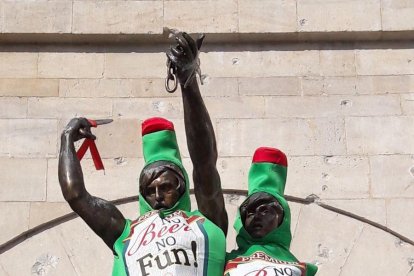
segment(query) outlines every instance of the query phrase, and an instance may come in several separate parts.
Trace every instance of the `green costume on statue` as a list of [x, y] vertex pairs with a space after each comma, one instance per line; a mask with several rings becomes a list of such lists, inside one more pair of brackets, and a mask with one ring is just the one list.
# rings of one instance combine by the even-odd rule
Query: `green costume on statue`
[[156, 162], [165, 161], [172, 163], [180, 168], [185, 181], [185, 191], [172, 208], [160, 211], [152, 209], [143, 196], [139, 197], [140, 217], [134, 221], [127, 220], [124, 231], [114, 244], [114, 249], [116, 253], [114, 257], [113, 276], [136, 275], [166, 275], [183, 276], [204, 275], [209, 276], [222, 275], [225, 257], [225, 236], [222, 230], [198, 211], [191, 211], [188, 176], [182, 164], [174, 130], [173, 123], [161, 118], [152, 118], [143, 122], [142, 127], [143, 153], [146, 167]]
[[274, 197], [284, 209], [284, 216], [280, 225], [262, 238], [253, 238], [244, 228], [239, 209], [234, 225], [237, 235], [236, 241], [239, 248], [227, 254], [226, 261], [226, 265], [224, 275], [228, 276], [237, 275], [277, 275], [310, 276], [314, 275], [317, 271], [317, 267], [312, 264], [299, 262], [297, 259], [289, 250], [292, 238], [290, 229], [291, 223], [290, 207], [284, 197], [284, 192], [287, 174], [287, 160], [285, 154], [277, 149], [269, 148], [259, 148], [255, 152], [249, 174], [248, 182], [249, 180], [248, 197], [259, 192], [264, 192]]

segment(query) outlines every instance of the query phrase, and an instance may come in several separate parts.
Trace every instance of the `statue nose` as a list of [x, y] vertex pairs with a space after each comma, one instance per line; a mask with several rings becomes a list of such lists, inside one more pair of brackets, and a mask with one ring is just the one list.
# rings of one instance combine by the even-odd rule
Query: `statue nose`
[[156, 187], [155, 192], [155, 197], [156, 201], [162, 201], [163, 199], [163, 193], [161, 193], [159, 189], [157, 188], [159, 187]]

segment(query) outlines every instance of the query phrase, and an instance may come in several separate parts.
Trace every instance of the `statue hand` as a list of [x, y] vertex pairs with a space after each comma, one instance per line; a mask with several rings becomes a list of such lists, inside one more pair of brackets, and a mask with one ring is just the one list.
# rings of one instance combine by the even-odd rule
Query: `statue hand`
[[181, 84], [185, 83], [189, 77], [195, 76], [195, 72], [199, 65], [198, 52], [201, 47], [203, 40], [205, 36], [204, 34], [199, 35], [199, 36], [195, 42], [191, 37], [191, 36], [184, 32], [181, 32], [174, 35], [177, 44], [170, 46], [170, 48], [166, 53], [169, 60], [171, 61], [172, 65], [176, 67], [177, 72], [177, 76]]
[[89, 121], [85, 118], [80, 117], [82, 118], [75, 118], [71, 119], [71, 120], [65, 128], [61, 136], [66, 135], [75, 142], [81, 139], [86, 138], [95, 140], [96, 136], [91, 133], [91, 125]]

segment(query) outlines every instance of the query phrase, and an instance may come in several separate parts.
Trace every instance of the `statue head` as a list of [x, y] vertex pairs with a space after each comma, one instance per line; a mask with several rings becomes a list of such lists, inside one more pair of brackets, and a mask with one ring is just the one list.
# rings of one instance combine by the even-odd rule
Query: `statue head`
[[140, 188], [140, 193], [151, 207], [156, 210], [169, 209], [173, 207], [184, 192], [186, 186], [184, 176], [179, 167], [170, 162], [164, 161], [158, 161], [147, 166], [142, 170], [139, 181]]
[[288, 249], [291, 241], [290, 222], [291, 217], [289, 205], [284, 197], [284, 192], [287, 174], [287, 159], [285, 154], [276, 148], [260, 147], [254, 153], [248, 177], [248, 197], [241, 205], [234, 224], [234, 228], [238, 234], [236, 240], [239, 247], [242, 248], [254, 244], [271, 244]]
[[189, 193], [189, 179], [182, 163], [179, 148], [177, 142], [173, 123], [163, 118], [154, 117], [146, 120], [142, 123], [142, 137], [143, 153], [145, 164], [140, 176], [140, 186], [139, 188], [141, 197], [139, 199], [141, 215], [152, 210], [160, 210], [167, 215], [177, 210], [190, 211], [191, 207]]
[[284, 212], [283, 208], [276, 198], [269, 194], [265, 192], [257, 192], [249, 197], [242, 203], [240, 207], [240, 211], [241, 219], [246, 230], [253, 238], [262, 238], [275, 229], [282, 223], [283, 219]]

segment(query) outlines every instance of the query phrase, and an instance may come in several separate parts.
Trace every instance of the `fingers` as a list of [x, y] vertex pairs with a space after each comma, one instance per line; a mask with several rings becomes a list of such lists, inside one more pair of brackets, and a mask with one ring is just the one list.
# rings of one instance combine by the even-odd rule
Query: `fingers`
[[194, 57], [196, 55], [197, 51], [196, 45], [193, 39], [186, 33], [181, 33], [181, 34], [176, 36], [175, 38], [179, 46], [181, 46], [185, 55], [190, 55]]
[[175, 36], [175, 40], [177, 41], [178, 45], [182, 47], [184, 51], [189, 50], [189, 46], [190, 46], [188, 42], [184, 36], [183, 37], [184, 33], [180, 33]]
[[95, 140], [96, 136], [91, 133], [91, 128], [92, 124], [85, 118], [80, 117], [82, 118], [73, 118], [68, 124], [64, 131], [64, 132], [69, 134], [74, 140], [75, 141], [77, 141], [81, 139], [86, 138]]
[[197, 47], [196, 43], [191, 36], [184, 32], [183, 31], [182, 36], [185, 40], [189, 46], [192, 52], [193, 56], [196, 56], [199, 48]]
[[[200, 34], [196, 41], [188, 34], [184, 32], [180, 33], [178, 33], [174, 35], [177, 45], [173, 46], [170, 47], [170, 52], [174, 55], [178, 57], [185, 55], [189, 56], [190, 58], [194, 58], [197, 54], [198, 50], [200, 49], [202, 44], [205, 37], [205, 35], [204, 34]], [[168, 54], [166, 55], [170, 57]]]
[[182, 50], [180, 46], [172, 47], [171, 45], [170, 50], [174, 56], [175, 55], [177, 57], [179, 57], [184, 55], [184, 53], [183, 48]]
[[88, 121], [89, 120], [83, 117], [78, 117], [80, 118], [75, 118], [71, 120], [71, 124], [73, 121], [73, 124], [75, 128], [79, 128], [90, 127], [91, 125], [92, 124]]
[[82, 137], [82, 138], [93, 139], [91, 140], [96, 140], [96, 136], [91, 133], [90, 128], [82, 128], [78, 130], [80, 131], [79, 132]]
[[176, 55], [174, 55], [172, 51], [171, 52], [171, 48], [170, 50], [166, 52], [166, 54], [169, 60], [171, 60], [171, 61], [175, 66], [178, 62], [178, 59]]
[[[97, 138], [91, 133], [91, 126], [92, 126], [90, 122], [85, 118], [79, 118], [79, 121], [80, 123], [78, 132], [82, 138], [86, 138], [95, 139]], [[94, 137], [96, 138], [91, 138]]]
[[179, 69], [181, 69], [187, 66], [187, 64], [189, 64], [191, 63], [191, 59], [187, 58], [189, 57], [183, 54], [185, 53], [179, 51], [176, 47], [171, 46], [169, 50], [166, 53], [166, 54], [168, 58], [172, 63], [175, 66]]
[[199, 34], [199, 38], [198, 36], [196, 43], [197, 44], [197, 48], [199, 51], [201, 47], [204, 39], [205, 38], [205, 34]]

